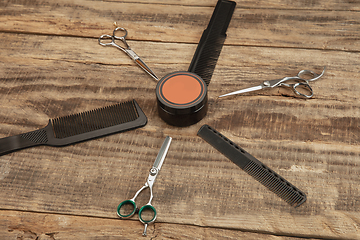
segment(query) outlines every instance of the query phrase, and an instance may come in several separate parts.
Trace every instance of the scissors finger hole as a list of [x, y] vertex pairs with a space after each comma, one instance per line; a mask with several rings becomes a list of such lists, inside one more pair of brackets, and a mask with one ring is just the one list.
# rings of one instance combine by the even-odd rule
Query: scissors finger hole
[[154, 207], [150, 205], [146, 205], [142, 207], [139, 212], [139, 218], [142, 223], [151, 223], [155, 221], [156, 217], [156, 211]]
[[136, 211], [136, 205], [134, 201], [130, 200], [126, 200], [124, 201], [118, 205], [117, 212], [118, 216], [122, 218], [128, 218], [134, 215]]
[[317, 80], [318, 78], [322, 76], [320, 73], [320, 75], [310, 70], [303, 70], [299, 72], [298, 77], [303, 80], [308, 81], [308, 82]]
[[[115, 38], [124, 38], [124, 39], [126, 38], [128, 33], [126, 29], [121, 27], [117, 27], [113, 32], [113, 36], [115, 36]], [[118, 35], [117, 33], [118, 31]]]
[[313, 91], [309, 84], [303, 82], [301, 83], [296, 83], [293, 88], [295, 93], [299, 95], [304, 97], [311, 98], [313, 95]]
[[98, 40], [100, 45], [104, 46], [111, 45], [113, 40], [112, 41], [112, 36], [108, 35], [104, 35], [100, 36]]

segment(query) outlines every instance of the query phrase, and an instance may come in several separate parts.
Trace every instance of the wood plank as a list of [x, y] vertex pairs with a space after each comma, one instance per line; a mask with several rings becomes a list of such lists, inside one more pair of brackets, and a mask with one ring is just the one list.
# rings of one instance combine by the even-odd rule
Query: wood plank
[[[0, 2], [0, 100], [0, 138], [37, 129], [44, 126], [49, 119], [136, 98], [150, 121], [144, 128], [63, 148], [40, 147], [28, 149], [0, 157], [0, 229], [0, 239], [24, 238], [55, 239], [133, 239], [141, 238], [143, 227], [136, 219], [125, 221], [119, 220], [114, 212], [120, 201], [130, 198], [142, 184], [165, 136], [173, 136], [172, 145], [154, 189], [155, 197], [153, 203], [158, 212], [158, 220], [150, 229], [150, 238], [189, 239], [227, 238], [232, 239], [287, 239], [308, 238], [331, 239], [360, 239], [359, 198], [360, 120], [358, 55], [359, 7], [358, 1], [275, 1], [239, 1], [228, 32], [228, 36], [209, 88], [209, 112], [203, 121], [187, 128], [175, 128], [167, 125], [158, 117], [154, 92], [155, 82], [133, 63], [125, 54], [112, 48], [98, 46], [97, 39], [101, 34], [112, 32], [114, 20], [129, 30], [129, 44], [159, 76], [178, 70], [186, 70], [202, 33], [208, 22], [216, 1], [165, 1], [161, 0], [115, 1], [15, 1]], [[210, 124], [306, 193], [309, 201], [295, 210], [238, 168], [196, 135], [197, 129], [204, 123]], [[217, 95], [258, 84], [265, 80], [295, 75], [301, 69], [320, 71], [327, 65], [325, 77], [311, 84], [315, 92], [314, 98], [306, 100], [295, 97], [289, 89], [281, 88], [218, 100]], [[142, 194], [139, 200], [140, 204], [148, 202], [148, 194]]]
[[[114, 21], [129, 30], [129, 39], [165, 42], [198, 43], [202, 32], [207, 25], [213, 11], [213, 6], [198, 6], [196, 1], [194, 5], [153, 4], [134, 2], [109, 2], [79, 1], [75, 4], [70, 1], [63, 0], [55, 2], [51, 1], [31, 2], [7, 2], [0, 16], [0, 32], [19, 32], [37, 34], [90, 37], [96, 38], [105, 33], [112, 33]], [[300, 10], [296, 8], [294, 10], [282, 9], [243, 8], [240, 1], [229, 26], [227, 44], [234, 45], [257, 46], [303, 48], [351, 51], [360, 52], [360, 47], [358, 35], [359, 29], [358, 19], [360, 13], [356, 11], [332, 11], [334, 3], [324, 11], [309, 9]], [[288, 4], [298, 6], [301, 2]], [[325, 4], [323, 0], [321, 4]]]
[[[269, 0], [267, 1], [257, 0], [255, 1], [235, 1], [239, 6], [248, 8], [271, 9], [297, 9], [295, 10], [304, 9], [316, 10], [318, 11], [331, 9], [341, 11], [360, 11], [359, 1], [343, 1], [341, 2], [333, 0], [326, 1], [326, 0], [313, 1], [301, 0], [303, 1], [275, 0]], [[183, 5], [188, 6], [205, 6], [214, 7], [216, 3], [215, 1], [211, 0], [193, 1], [195, 0], [180, 0], [182, 1], [174, 0], [137, 0], [138, 3], [155, 4]], [[119, 2], [124, 2], [119, 0], [113, 0]]]
[[[149, 118], [149, 124], [141, 129], [63, 148], [40, 147], [25, 150], [1, 157], [0, 186], [4, 193], [0, 197], [1, 209], [69, 214], [73, 215], [116, 219], [114, 211], [119, 202], [130, 197], [144, 182], [149, 169], [165, 136], [173, 136], [174, 140], [154, 190], [155, 194], [154, 205], [159, 213], [158, 222], [178, 226], [183, 224], [218, 229], [230, 229], [274, 235], [319, 238], [358, 239], [359, 233], [359, 158], [360, 154], [359, 143], [359, 88], [353, 80], [356, 75], [356, 54], [338, 51], [323, 52], [316, 50], [261, 48], [238, 46], [225, 46], [209, 89], [210, 107], [208, 116], [198, 124], [187, 128], [173, 128], [162, 122], [157, 115], [153, 80], [145, 74], [122, 53], [99, 46], [94, 39], [82, 39], [63, 37], [5, 34], [0, 34], [2, 42], [8, 43], [0, 53], [1, 104], [0, 133], [2, 137], [33, 130], [46, 124], [48, 119], [105, 105], [135, 97]], [[196, 136], [197, 129], [205, 123], [212, 125], [285, 178], [307, 193], [309, 201], [298, 209], [293, 209], [250, 177]], [[313, 84], [316, 94], [314, 99], [306, 100], [295, 98], [286, 90], [277, 90], [219, 101], [215, 98], [224, 91], [251, 84], [271, 76], [282, 76], [286, 73], [296, 74], [299, 69], [306, 68], [305, 63], [314, 66], [318, 70], [325, 65], [331, 65], [324, 78]], [[172, 57], [169, 64], [159, 57], [153, 58], [141, 42], [131, 41], [132, 45], [160, 75], [180, 69], [185, 69], [188, 64], [184, 56], [192, 56], [196, 46], [186, 44], [152, 43], [152, 51], [159, 52], [165, 49]], [[145, 193], [139, 201], [145, 203], [148, 197]], [[70, 54], [62, 55], [63, 50]], [[324, 87], [323, 82], [330, 85]]]
[[162, 223], [157, 222], [148, 228], [147, 237], [142, 236], [143, 227], [141, 223], [137, 221], [123, 220], [65, 215], [56, 214], [36, 213], [9, 211], [2, 210], [0, 216], [0, 239], [39, 239], [37, 240], [55, 239], [59, 240], [64, 239], [152, 239], [156, 238], [165, 239], [225, 239], [249, 239], [294, 240], [301, 239], [294, 237], [269, 235], [256, 233], [244, 232], [228, 229], [218, 229], [187, 225], [178, 225]]

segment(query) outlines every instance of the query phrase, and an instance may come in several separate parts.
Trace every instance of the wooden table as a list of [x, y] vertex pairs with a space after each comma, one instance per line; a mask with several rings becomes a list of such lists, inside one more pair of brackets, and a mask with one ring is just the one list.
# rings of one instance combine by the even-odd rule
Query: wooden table
[[[28, 1], [0, 1], [0, 138], [43, 128], [50, 119], [110, 105], [119, 102], [136, 99], [148, 118], [148, 124], [143, 128], [61, 148], [42, 146], [19, 151], [0, 157], [0, 239], [283, 239], [360, 239], [360, 101], [359, 63], [360, 1], [295, 1], [279, 0], [239, 1], [228, 30], [228, 35], [209, 87], [209, 108], [207, 116], [197, 124], [182, 128], [169, 126], [157, 114], [155, 91], [156, 82], [144, 72], [125, 54], [115, 48], [99, 46], [97, 40], [100, 35], [112, 32], [114, 22], [128, 30], [128, 43], [160, 77], [174, 71], [187, 70], [202, 32], [206, 27], [216, 4], [215, 0], [186, 0], [90, 1], [86, 0]], [[298, 208], [293, 208], [243, 171], [195, 134], [204, 123], [212, 126], [306, 193], [308, 201]], [[153, 204], [159, 213], [155, 224], [149, 226], [147, 237], [142, 237], [143, 226], [136, 217], [129, 220], [120, 220], [116, 215], [116, 208], [120, 202], [131, 197], [144, 182], [165, 136], [171, 136], [173, 141], [154, 188]], [[295, 75], [301, 68], [321, 72], [324, 65], [328, 68], [323, 78], [311, 84], [315, 93], [312, 99], [303, 99], [295, 96], [289, 89], [279, 88], [221, 99], [216, 96], [235, 90], [260, 84], [262, 81]], [[148, 199], [148, 193], [140, 195], [139, 202], [144, 204]]]

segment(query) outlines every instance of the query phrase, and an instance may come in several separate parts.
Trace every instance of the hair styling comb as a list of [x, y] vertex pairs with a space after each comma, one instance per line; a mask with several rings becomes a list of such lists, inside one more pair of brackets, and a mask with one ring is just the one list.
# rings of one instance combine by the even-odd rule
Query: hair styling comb
[[197, 134], [199, 136], [228, 158], [239, 167], [266, 187], [288, 203], [292, 206], [298, 207], [306, 201], [306, 195], [301, 191], [293, 185], [272, 170], [254, 157], [238, 146], [230, 140], [214, 129], [207, 125], [203, 125], [200, 129]]
[[41, 145], [58, 146], [64, 146], [79, 142], [137, 128], [145, 126], [147, 122], [147, 118], [135, 100], [131, 100], [117, 104], [80, 113], [62, 117], [50, 120], [47, 126], [41, 129], [34, 131], [14, 136], [12, 136], [0, 139], [0, 156], [12, 152], [22, 149]]
[[219, 56], [226, 38], [226, 32], [235, 9], [236, 3], [232, 1], [223, 0], [219, 0], [215, 8], [207, 28], [203, 33], [194, 55], [191, 63], [188, 70], [190, 72], [196, 73], [198, 75], [204, 80], [207, 85], [210, 83], [212, 76], [214, 70]]

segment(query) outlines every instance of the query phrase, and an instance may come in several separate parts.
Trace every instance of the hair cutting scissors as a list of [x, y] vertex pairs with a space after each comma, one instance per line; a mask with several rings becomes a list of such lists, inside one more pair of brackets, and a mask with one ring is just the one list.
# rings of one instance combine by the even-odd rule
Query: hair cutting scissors
[[[298, 95], [307, 98], [311, 98], [313, 95], [313, 91], [309, 83], [316, 80], [320, 78], [324, 75], [326, 67], [325, 66], [321, 74], [318, 74], [310, 70], [301, 70], [296, 76], [290, 77], [285, 77], [280, 79], [265, 81], [258, 86], [248, 88], [236, 91], [226, 94], [220, 96], [218, 97], [223, 97], [233, 95], [245, 93], [264, 89], [284, 86], [287, 87], [292, 88], [293, 92]], [[296, 82], [294, 83], [285, 83], [287, 82]]]
[[[101, 36], [100, 36], [98, 40], [100, 45], [105, 46], [113, 46], [123, 51], [124, 52], [147, 73], [156, 80], [158, 81], [159, 79], [153, 71], [146, 65], [144, 61], [142, 61], [140, 57], [133, 51], [127, 43], [126, 40], [127, 34], [128, 34], [126, 29], [121, 27], [118, 27], [113, 31], [113, 35], [109, 35], [105, 34]], [[115, 40], [119, 40], [123, 43], [125, 47], [123, 47], [119, 45], [115, 42]], [[123, 36], [118, 36], [115, 34], [119, 31], [124, 32]], [[111, 40], [111, 42], [105, 42], [107, 39], [107, 41]]]
[[[147, 179], [143, 187], [142, 187], [137, 191], [132, 199], [126, 200], [119, 204], [117, 210], [117, 214], [120, 218], [125, 219], [132, 217], [138, 211], [139, 220], [144, 224], [144, 230], [143, 235], [146, 236], [147, 226], [155, 221], [157, 214], [156, 209], [152, 206], [151, 202], [153, 198], [153, 185], [158, 174], [162, 166], [170, 145], [172, 138], [167, 136], [164, 141], [152, 167], [149, 174]], [[139, 209], [137, 207], [135, 200], [142, 190], [147, 188], [151, 189], [150, 190], [150, 198], [148, 203]]]

